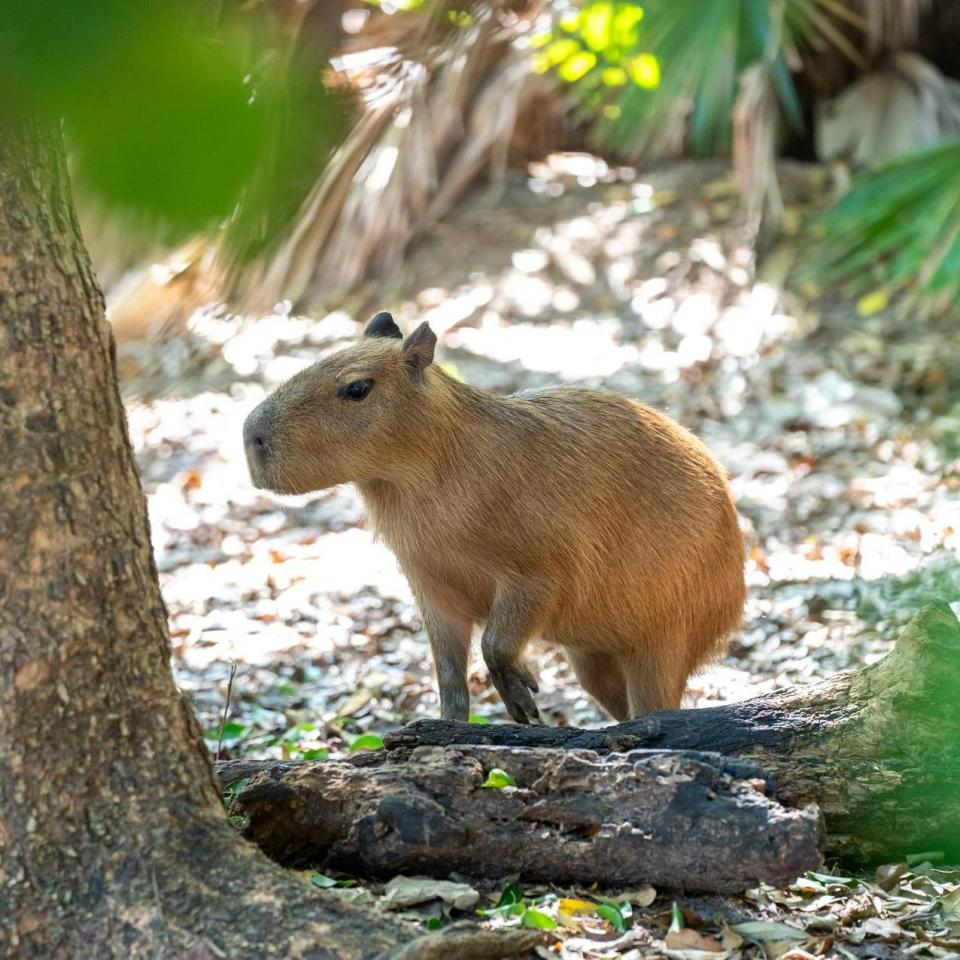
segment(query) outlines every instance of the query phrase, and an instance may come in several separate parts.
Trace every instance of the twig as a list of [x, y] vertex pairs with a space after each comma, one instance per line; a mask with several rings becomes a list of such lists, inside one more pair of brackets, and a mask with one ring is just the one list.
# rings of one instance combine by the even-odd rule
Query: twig
[[237, 670], [237, 665], [236, 661], [231, 661], [231, 666], [225, 702], [221, 719], [216, 756], [217, 760], [221, 758], [221, 753], [223, 737], [226, 719], [230, 705], [233, 681]]

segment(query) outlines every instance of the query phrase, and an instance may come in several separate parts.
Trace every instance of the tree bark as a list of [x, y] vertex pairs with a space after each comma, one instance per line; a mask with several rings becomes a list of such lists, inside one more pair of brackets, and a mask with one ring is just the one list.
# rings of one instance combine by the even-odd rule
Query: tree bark
[[[248, 834], [272, 856], [286, 861], [314, 855], [348, 871], [379, 873], [388, 862], [431, 872], [521, 872], [536, 880], [634, 883], [641, 880], [689, 888], [730, 889], [751, 878], [782, 879], [811, 865], [810, 836], [773, 805], [760, 812], [760, 796], [739, 795], [761, 819], [744, 818], [726, 777], [768, 778], [769, 793], [789, 808], [818, 804], [825, 824], [821, 849], [852, 864], [899, 859], [910, 853], [941, 849], [950, 861], [960, 859], [960, 714], [954, 704], [960, 685], [960, 622], [943, 603], [922, 611], [903, 631], [894, 651], [875, 665], [814, 684], [719, 707], [658, 713], [598, 730], [420, 721], [387, 736], [385, 752], [342, 763], [303, 764], [238, 761], [217, 765], [221, 782], [253, 778], [236, 800], [236, 810], [249, 818]], [[522, 771], [521, 790], [505, 799], [477, 787], [491, 766]], [[661, 777], [640, 775], [656, 763], [682, 764], [693, 779], [670, 797]], [[758, 852], [771, 823], [782, 826], [781, 841], [794, 829], [795, 849]], [[681, 755], [654, 751], [712, 751]], [[623, 754], [616, 763], [597, 758]], [[616, 834], [616, 850], [606, 844]], [[705, 803], [707, 789], [717, 796]]]
[[370, 923], [364, 911], [321, 895], [270, 862], [228, 826], [196, 720], [173, 686], [165, 612], [151, 555], [147, 517], [117, 388], [114, 354], [101, 296], [75, 223], [62, 142], [53, 124], [0, 125], [0, 517], [0, 956], [59, 958], [94, 957], [371, 957], [410, 939], [409, 928], [389, 917]]
[[[658, 886], [705, 891], [741, 891], [763, 880], [780, 886], [819, 864], [816, 811], [787, 811], [762, 795], [763, 775], [750, 765], [702, 754], [647, 751], [601, 757], [592, 752], [488, 746], [416, 748], [401, 760], [382, 753], [375, 764], [342, 762], [286, 764], [225, 763], [219, 768], [222, 781], [257, 771], [253, 779], [235, 798], [231, 812], [246, 818], [246, 834], [274, 859], [296, 865], [319, 864], [360, 875], [388, 876], [399, 871], [444, 876], [452, 872], [497, 878], [518, 873], [525, 880], [622, 886], [650, 883]], [[499, 789], [482, 787], [488, 774], [496, 768], [508, 772], [518, 786]]]

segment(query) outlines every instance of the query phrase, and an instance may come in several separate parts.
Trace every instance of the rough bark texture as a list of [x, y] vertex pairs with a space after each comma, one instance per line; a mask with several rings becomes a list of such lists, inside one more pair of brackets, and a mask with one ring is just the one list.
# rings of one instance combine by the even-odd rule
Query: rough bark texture
[[[248, 819], [247, 833], [270, 857], [292, 864], [321, 863], [353, 873], [386, 876], [399, 871], [443, 876], [454, 871], [473, 876], [501, 877], [515, 873], [528, 880], [626, 886], [647, 882], [660, 886], [710, 891], [740, 891], [762, 880], [781, 885], [821, 863], [816, 844], [818, 820], [816, 811], [788, 811], [764, 797], [762, 773], [751, 765], [703, 754], [644, 751], [600, 757], [593, 752], [487, 746], [418, 749], [379, 757], [376, 765], [345, 762], [263, 764], [236, 799], [232, 811]], [[490, 770], [499, 768], [516, 779], [517, 788], [495, 789], [482, 786]], [[257, 765], [240, 761], [219, 766], [222, 782], [255, 772]]]
[[0, 956], [59, 958], [94, 957], [367, 957], [410, 939], [406, 928], [388, 917], [369, 922], [363, 911], [319, 895], [271, 863], [227, 825], [194, 717], [178, 696], [171, 676], [166, 620], [151, 554], [147, 519], [117, 388], [111, 338], [100, 295], [74, 220], [62, 143], [52, 126], [0, 127], [0, 595]]
[[615, 752], [640, 748], [710, 751], [755, 762], [774, 778], [774, 796], [792, 808], [817, 802], [825, 818], [824, 852], [854, 862], [896, 859], [913, 852], [942, 849], [952, 861], [960, 859], [960, 667], [960, 623], [945, 603], [922, 610], [901, 633], [894, 651], [874, 665], [805, 687], [797, 687], [734, 704], [702, 709], [659, 712], [599, 730], [419, 721], [387, 737], [387, 750], [405, 750], [426, 745], [502, 744]]

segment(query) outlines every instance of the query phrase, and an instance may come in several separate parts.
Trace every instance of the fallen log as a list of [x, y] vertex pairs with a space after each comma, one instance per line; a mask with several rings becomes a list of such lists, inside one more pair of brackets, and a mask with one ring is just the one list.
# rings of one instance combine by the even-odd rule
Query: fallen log
[[[696, 752], [637, 751], [600, 757], [594, 751], [483, 746], [423, 747], [351, 761], [300, 763], [238, 761], [219, 764], [221, 783], [253, 776], [234, 799], [230, 812], [246, 819], [245, 834], [275, 860], [296, 866], [316, 865], [366, 876], [424, 873], [441, 877], [455, 871], [472, 877], [519, 875], [525, 880], [627, 886], [643, 883], [699, 891], [740, 891], [762, 880], [781, 885], [819, 864], [816, 810], [787, 810], [765, 796], [763, 774], [752, 765]], [[500, 789], [484, 786], [492, 770], [505, 770], [517, 784]]]
[[598, 730], [418, 721], [387, 737], [387, 750], [402, 753], [423, 745], [468, 747], [472, 745], [580, 749], [609, 753], [645, 748], [709, 751], [754, 762], [773, 777], [775, 797], [790, 808], [816, 802], [825, 816], [824, 852], [852, 864], [896, 860], [920, 851], [942, 851], [950, 862], [960, 862], [960, 624], [947, 603], [924, 608], [903, 630], [893, 651], [876, 664], [804, 687], [796, 687], [740, 702], [710, 708], [663, 711]]
[[[542, 880], [633, 884], [642, 881], [694, 889], [730, 890], [760, 879], [779, 883], [815, 863], [812, 803], [819, 806], [825, 828], [820, 849], [849, 863], [902, 859], [906, 854], [939, 849], [952, 862], [960, 861], [960, 626], [945, 603], [922, 610], [904, 629], [893, 652], [873, 666], [814, 684], [714, 708], [661, 712], [598, 730], [420, 721], [386, 737], [386, 750], [337, 762], [303, 763], [237, 761], [218, 764], [221, 783], [252, 778], [236, 799], [233, 811], [248, 818], [247, 834], [275, 858], [288, 862], [324, 862], [354, 873], [390, 874], [405, 871], [502, 876], [514, 872]], [[486, 790], [479, 785], [492, 767], [508, 769], [520, 785], [517, 790]]]

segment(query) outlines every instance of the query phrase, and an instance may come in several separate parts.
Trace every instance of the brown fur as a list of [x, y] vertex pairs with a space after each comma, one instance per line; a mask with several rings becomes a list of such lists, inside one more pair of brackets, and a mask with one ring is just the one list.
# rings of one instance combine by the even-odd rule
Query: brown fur
[[[523, 662], [524, 647], [537, 634], [563, 647], [585, 689], [617, 719], [679, 705], [688, 675], [716, 652], [740, 620], [744, 596], [742, 539], [725, 474], [697, 438], [663, 414], [613, 393], [568, 387], [498, 397], [458, 382], [431, 364], [435, 339], [425, 324], [403, 342], [381, 332], [312, 366], [282, 386], [251, 415], [246, 429], [260, 428], [268, 448], [264, 459], [248, 451], [254, 482], [280, 492], [304, 493], [348, 481], [357, 483], [375, 529], [395, 553], [417, 597], [436, 661], [443, 718], [465, 719], [469, 711], [466, 670], [473, 624], [483, 623], [482, 652], [494, 682], [512, 716], [520, 722], [539, 719], [531, 693], [537, 686]], [[369, 396], [357, 402], [338, 393], [349, 381], [374, 380]]]

